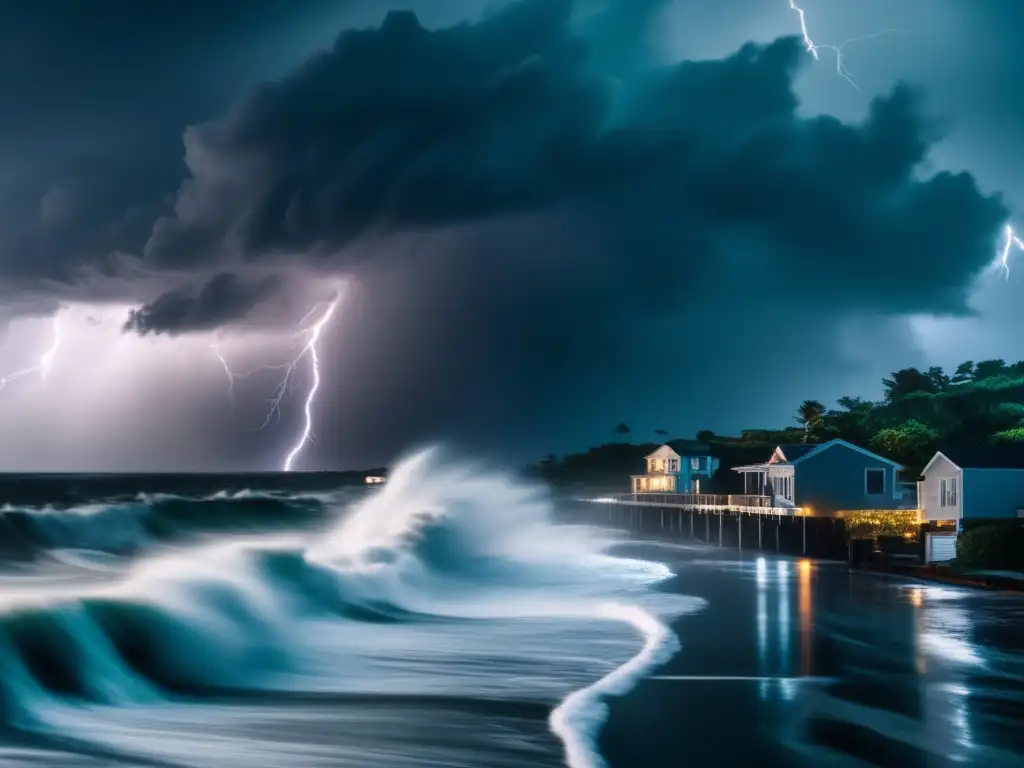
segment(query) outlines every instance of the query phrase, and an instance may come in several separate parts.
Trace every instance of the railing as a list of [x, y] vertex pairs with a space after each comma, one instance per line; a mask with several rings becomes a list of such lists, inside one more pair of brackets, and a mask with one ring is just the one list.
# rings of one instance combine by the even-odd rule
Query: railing
[[662, 493], [639, 492], [633, 493], [616, 494], [591, 501], [597, 502], [627, 504], [637, 506], [666, 506], [698, 510], [718, 511], [735, 510], [755, 512], [760, 511], [773, 514], [798, 514], [799, 510], [792, 507], [773, 506], [771, 496], [763, 495], [728, 495], [706, 494]]
[[613, 498], [617, 501], [631, 501], [646, 502], [654, 504], [664, 504], [681, 505], [697, 507], [725, 507], [729, 506], [758, 507], [771, 507], [771, 497], [766, 495], [730, 495], [671, 493], [640, 492], [634, 493], [615, 494]]

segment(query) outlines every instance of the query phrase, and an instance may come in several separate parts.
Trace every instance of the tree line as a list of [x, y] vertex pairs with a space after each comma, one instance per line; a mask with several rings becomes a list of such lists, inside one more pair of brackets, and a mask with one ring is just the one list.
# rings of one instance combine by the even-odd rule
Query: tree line
[[900, 369], [883, 380], [883, 397], [875, 402], [856, 397], [841, 397], [833, 409], [816, 400], [806, 400], [797, 409], [795, 420], [803, 429], [803, 439], [809, 443], [839, 438], [865, 446], [912, 467], [921, 468], [942, 444], [1015, 443], [1024, 442], [1024, 360], [1008, 365], [1002, 358], [976, 362], [964, 361], [951, 376], [938, 366], [923, 371], [913, 368]]
[[[716, 475], [715, 492], [742, 492], [729, 468], [764, 460], [772, 446], [800, 441], [814, 443], [840, 438], [871, 449], [903, 464], [911, 470], [920, 470], [943, 444], [1024, 443], [1024, 361], [1009, 364], [999, 359], [960, 363], [951, 375], [941, 367], [901, 369], [884, 378], [882, 399], [873, 402], [860, 397], [840, 397], [832, 408], [816, 400], [804, 400], [797, 409], [793, 427], [774, 430], [747, 430], [737, 437], [718, 436], [709, 430], [697, 431], [695, 438], [721, 460], [721, 471]], [[622, 421], [613, 427], [614, 442], [562, 457], [549, 455], [527, 471], [556, 484], [577, 482], [600, 486], [620, 486], [630, 473], [643, 472], [643, 456], [667, 441], [685, 453], [694, 441], [668, 439], [669, 431], [660, 428], [653, 431], [654, 440], [639, 435]]]

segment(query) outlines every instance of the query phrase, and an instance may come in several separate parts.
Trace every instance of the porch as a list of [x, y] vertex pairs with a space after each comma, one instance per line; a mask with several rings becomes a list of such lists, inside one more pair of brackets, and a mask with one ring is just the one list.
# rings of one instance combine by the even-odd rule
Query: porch
[[677, 474], [655, 473], [651, 473], [644, 475], [635, 475], [631, 476], [631, 486], [633, 494], [666, 493], [675, 493], [677, 490]]
[[767, 462], [765, 463], [735, 467], [734, 471], [743, 475], [744, 494], [751, 494], [762, 495], [770, 497], [774, 506], [791, 508], [795, 507], [795, 470], [792, 464], [781, 462]]

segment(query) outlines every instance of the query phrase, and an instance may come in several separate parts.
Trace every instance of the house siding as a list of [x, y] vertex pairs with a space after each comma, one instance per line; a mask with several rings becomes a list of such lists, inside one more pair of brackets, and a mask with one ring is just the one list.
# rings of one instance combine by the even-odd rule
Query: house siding
[[[901, 502], [895, 498], [896, 468], [882, 459], [867, 455], [841, 444], [836, 444], [817, 454], [808, 456], [795, 465], [795, 501], [797, 506], [810, 508], [815, 512], [830, 513], [839, 510], [872, 509], [895, 509]], [[885, 493], [879, 496], [869, 495], [865, 493], [865, 471], [869, 468], [885, 470]]]
[[[922, 511], [922, 521], [927, 522], [945, 520], [958, 520], [961, 516], [962, 512], [964, 481], [961, 470], [945, 457], [940, 455], [932, 462], [919, 485], [919, 506]], [[940, 506], [940, 500], [941, 480], [957, 479], [957, 496], [955, 505], [944, 507]]]
[[966, 521], [970, 519], [1015, 519], [1019, 508], [1024, 509], [1024, 469], [965, 469], [963, 470], [965, 494], [963, 498], [963, 516]]

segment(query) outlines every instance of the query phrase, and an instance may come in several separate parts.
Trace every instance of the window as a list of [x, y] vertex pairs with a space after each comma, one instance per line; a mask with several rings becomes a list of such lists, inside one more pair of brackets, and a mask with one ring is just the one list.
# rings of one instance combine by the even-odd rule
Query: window
[[943, 478], [940, 482], [940, 492], [939, 501], [940, 507], [953, 507], [957, 506], [957, 478]]
[[865, 477], [865, 494], [875, 496], [884, 495], [885, 491], [885, 479], [886, 469], [867, 469]]
[[668, 472], [675, 473], [679, 471], [679, 463], [678, 459], [668, 459]]
[[700, 471], [701, 467], [700, 466], [701, 461], [699, 457], [692, 457], [690, 460], [690, 465], [691, 471]]
[[776, 495], [791, 501], [793, 497], [793, 490], [792, 477], [787, 475], [778, 475], [772, 479], [772, 486]]

